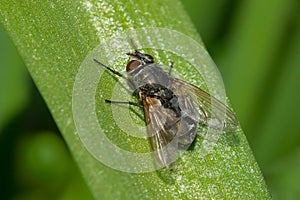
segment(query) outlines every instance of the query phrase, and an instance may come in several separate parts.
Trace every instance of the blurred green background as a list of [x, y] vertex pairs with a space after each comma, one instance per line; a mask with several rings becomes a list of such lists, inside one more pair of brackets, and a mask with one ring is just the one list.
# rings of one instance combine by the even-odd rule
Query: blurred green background
[[[246, 0], [242, 1], [230, 0], [191, 0], [182, 2], [199, 32], [207, 48], [222, 74], [228, 95], [235, 110], [274, 199], [300, 199], [300, 123], [300, 57], [300, 0]], [[23, 63], [4, 31], [0, 27], [0, 156], [0, 199], [71, 199], [93, 199], [90, 194], [47, 108], [29, 76]]]

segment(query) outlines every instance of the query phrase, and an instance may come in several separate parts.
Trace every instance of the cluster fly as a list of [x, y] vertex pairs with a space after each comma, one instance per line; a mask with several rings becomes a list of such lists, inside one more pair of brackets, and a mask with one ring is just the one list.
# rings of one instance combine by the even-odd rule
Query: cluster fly
[[[127, 104], [137, 106], [144, 109], [144, 117], [151, 146], [157, 161], [160, 166], [170, 168], [173, 162], [172, 157], [177, 150], [187, 150], [196, 138], [197, 130], [199, 124], [218, 130], [223, 130], [231, 132], [235, 130], [238, 124], [236, 117], [232, 110], [208, 93], [194, 85], [173, 77], [171, 75], [173, 64], [171, 64], [169, 72], [165, 72], [159, 63], [155, 63], [154, 59], [151, 55], [140, 52], [135, 48], [134, 53], [126, 53], [130, 57], [126, 67], [127, 77], [95, 59], [94, 61], [114, 74], [126, 80], [130, 88], [134, 90], [136, 95], [140, 98], [141, 103], [126, 101], [118, 101], [104, 100], [108, 103], [121, 104]], [[171, 148], [165, 148], [170, 142]]]

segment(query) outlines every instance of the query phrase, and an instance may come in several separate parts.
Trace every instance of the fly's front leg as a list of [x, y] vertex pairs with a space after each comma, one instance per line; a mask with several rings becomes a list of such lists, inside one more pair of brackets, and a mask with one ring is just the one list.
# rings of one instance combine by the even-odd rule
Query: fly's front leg
[[96, 59], [94, 58], [93, 60], [98, 64], [100, 65], [114, 74], [125, 79], [126, 80], [128, 80], [126, 77], [119, 72], [113, 69], [102, 63]]
[[[127, 80], [129, 85], [132, 85], [133, 88], [134, 84], [130, 79], [129, 79], [123, 75], [119, 72], [107, 66], [96, 59], [94, 58], [93, 60], [98, 64], [100, 65], [114, 74], [125, 79], [126, 80]], [[127, 101], [129, 102], [117, 101], [106, 100], [108, 99], [105, 100], [106, 103], [115, 104], [127, 104], [135, 106], [142, 108], [144, 107], [140, 104], [133, 102]]]
[[119, 72], [113, 69], [102, 63], [96, 59], [94, 58], [93, 60], [98, 64], [111, 72], [116, 75], [126, 80], [129, 86], [133, 88], [134, 88], [135, 85], [134, 84], [132, 80], [130, 79], [129, 79], [123, 75]]
[[129, 101], [123, 101], [125, 102], [121, 101], [115, 101], [107, 100], [106, 98], [105, 102], [107, 103], [114, 104], [127, 104], [135, 106], [142, 108], [143, 108], [143, 105], [133, 102]]

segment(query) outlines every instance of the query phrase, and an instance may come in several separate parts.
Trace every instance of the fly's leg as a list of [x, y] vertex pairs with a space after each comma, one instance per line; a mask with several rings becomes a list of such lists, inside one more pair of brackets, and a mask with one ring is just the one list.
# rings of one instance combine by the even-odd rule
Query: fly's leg
[[169, 73], [168, 73], [170, 77], [171, 75], [174, 63], [173, 63], [171, 60], [170, 64], [169, 68], [170, 66]]
[[119, 101], [115, 101], [107, 100], [106, 98], [105, 102], [107, 103], [114, 104], [127, 104], [135, 106], [142, 108], [143, 108], [143, 105], [133, 102], [127, 101], [128, 102]]
[[127, 80], [128, 79], [119, 72], [107, 66], [96, 59], [94, 58], [93, 60], [98, 64], [105, 68], [114, 74]]
[[[129, 82], [129, 84], [134, 84], [130, 81], [132, 80], [127, 79], [127, 78], [117, 71], [107, 66], [96, 59], [94, 58], [93, 60], [98, 64], [100, 65], [114, 74], [122, 78], [123, 78]], [[127, 104], [135, 106], [142, 108], [144, 107], [140, 104], [133, 102], [127, 101], [129, 102], [115, 101], [107, 100], [106, 98], [105, 102], [107, 103], [116, 104]]]
[[133, 84], [132, 80], [129, 79], [123, 75], [119, 72], [107, 66], [96, 59], [94, 58], [93, 60], [98, 64], [100, 65], [114, 74], [126, 80], [131, 87], [134, 87], [134, 82]]
[[98, 64], [105, 68], [114, 74], [120, 77], [124, 78], [124, 76], [122, 74], [115, 70], [107, 66], [96, 59], [94, 58], [93, 60]]
[[[122, 78], [123, 78], [129, 82], [129, 84], [132, 83], [131, 80], [127, 79], [127, 78], [117, 71], [107, 66], [96, 59], [94, 58], [93, 60], [98, 64], [100, 65], [114, 74]], [[109, 100], [106, 99], [105, 101], [106, 103], [117, 104], [127, 104], [135, 106], [142, 108], [144, 107], [140, 104], [133, 102], [128, 101], [128, 102], [117, 101], [113, 101]]]

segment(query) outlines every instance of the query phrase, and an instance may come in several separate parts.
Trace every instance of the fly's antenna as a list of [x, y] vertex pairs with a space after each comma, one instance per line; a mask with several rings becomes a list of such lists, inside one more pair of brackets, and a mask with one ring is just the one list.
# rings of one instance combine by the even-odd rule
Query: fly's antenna
[[138, 52], [137, 47], [133, 40], [133, 38], [130, 38], [130, 46], [135, 50], [133, 51]]
[[143, 59], [144, 58], [144, 54], [138, 51], [137, 48], [137, 47], [133, 39], [134, 38], [130, 38], [130, 46], [134, 49], [134, 53], [130, 53], [130, 52], [125, 54], [127, 54], [127, 55], [136, 57], [140, 59]]

